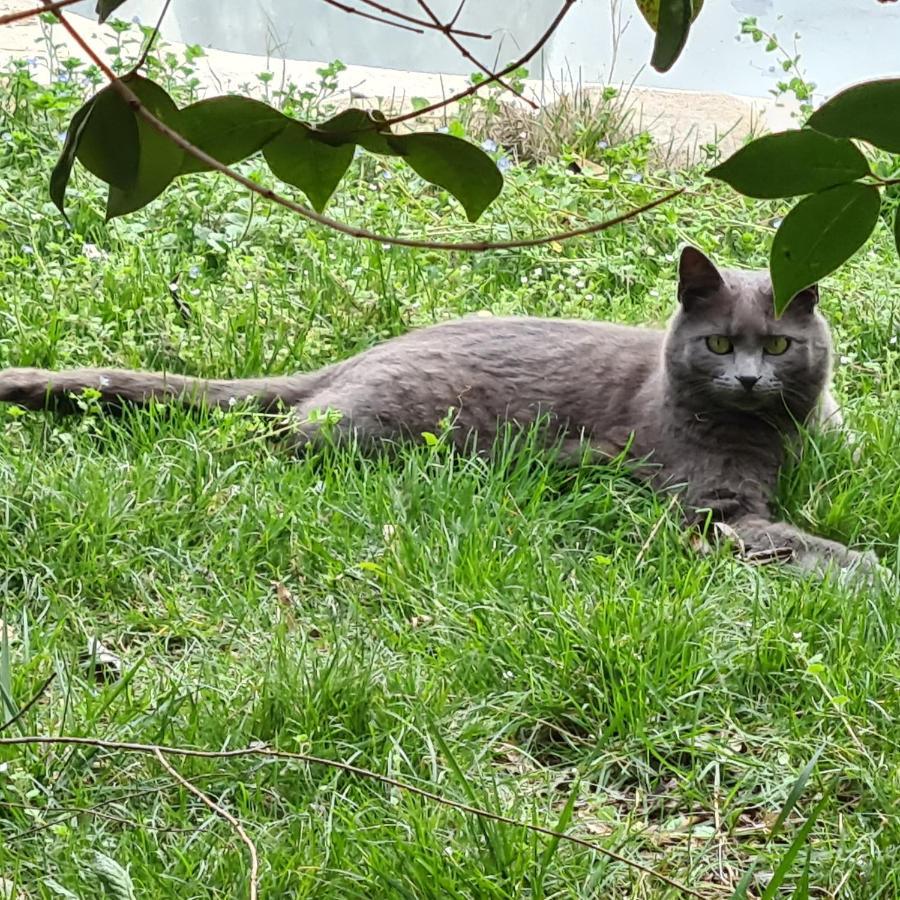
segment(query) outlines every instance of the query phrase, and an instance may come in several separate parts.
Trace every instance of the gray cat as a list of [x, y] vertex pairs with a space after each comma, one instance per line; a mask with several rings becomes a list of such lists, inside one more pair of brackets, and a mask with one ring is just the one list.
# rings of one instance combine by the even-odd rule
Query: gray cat
[[[489, 445], [503, 422], [526, 426], [541, 421], [548, 440], [560, 445], [562, 456], [579, 461], [590, 451], [609, 456], [624, 452], [636, 462], [636, 471], [659, 489], [680, 489], [683, 506], [695, 520], [710, 516], [747, 554], [789, 559], [806, 570], [823, 570], [832, 565], [855, 572], [884, 573], [872, 552], [861, 553], [772, 519], [770, 505], [785, 451], [785, 439], [796, 437], [804, 424], [840, 425], [840, 414], [828, 388], [832, 369], [829, 327], [817, 310], [818, 292], [814, 286], [796, 296], [781, 319], [774, 318], [771, 283], [766, 272], [718, 270], [697, 248], [685, 247], [680, 257], [677, 311], [665, 331], [585, 321], [530, 318], [469, 318], [414, 331], [318, 371], [279, 378], [218, 381], [130, 371], [83, 369], [57, 373], [32, 368], [0, 371], [0, 400], [32, 408], [72, 408], [71, 394], [94, 388], [106, 404], [145, 403], [151, 398], [226, 407], [248, 397], [264, 408], [291, 407], [296, 416], [293, 438], [299, 448], [322, 440], [324, 422], [338, 439], [351, 436], [364, 445], [433, 433], [452, 411], [452, 439], [459, 445]], [[339, 412], [339, 420], [319, 414], [328, 410]]]

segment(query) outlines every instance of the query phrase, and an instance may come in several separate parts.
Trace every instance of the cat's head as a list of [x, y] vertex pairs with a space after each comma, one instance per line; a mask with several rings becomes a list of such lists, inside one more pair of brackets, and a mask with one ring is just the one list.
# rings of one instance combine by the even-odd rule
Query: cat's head
[[699, 411], [729, 409], [767, 414], [787, 411], [796, 418], [805, 418], [814, 407], [830, 376], [831, 344], [828, 326], [817, 310], [818, 290], [815, 285], [797, 294], [779, 319], [775, 317], [771, 280], [767, 271], [720, 270], [696, 247], [684, 247], [679, 264], [678, 309], [671, 321], [665, 345], [665, 362], [668, 381], [680, 397], [689, 398]]

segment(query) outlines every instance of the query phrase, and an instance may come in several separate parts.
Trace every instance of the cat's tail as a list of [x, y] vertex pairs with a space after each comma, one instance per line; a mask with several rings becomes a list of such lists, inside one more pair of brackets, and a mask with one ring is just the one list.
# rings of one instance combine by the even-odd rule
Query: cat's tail
[[281, 404], [292, 406], [309, 394], [316, 379], [314, 374], [270, 378], [223, 380], [208, 380], [177, 375], [113, 369], [77, 369], [62, 371], [28, 368], [0, 369], [0, 401], [36, 410], [50, 409], [60, 412], [77, 412], [79, 408], [76, 398], [85, 390], [98, 392], [100, 404], [112, 407], [147, 404], [151, 400], [174, 402], [184, 406], [229, 408], [239, 401], [252, 400], [261, 409], [272, 409]]

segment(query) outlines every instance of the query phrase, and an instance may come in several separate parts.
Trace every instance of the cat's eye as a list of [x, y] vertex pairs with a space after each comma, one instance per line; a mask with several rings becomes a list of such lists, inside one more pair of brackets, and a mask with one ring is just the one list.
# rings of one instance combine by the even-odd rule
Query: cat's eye
[[712, 335], [706, 338], [706, 343], [709, 350], [718, 355], [724, 355], [732, 352], [733, 348], [732, 341], [727, 337], [723, 335]]
[[786, 352], [790, 344], [790, 340], [783, 336], [773, 336], [766, 339], [764, 343], [764, 349], [767, 354], [772, 355], [780, 355]]

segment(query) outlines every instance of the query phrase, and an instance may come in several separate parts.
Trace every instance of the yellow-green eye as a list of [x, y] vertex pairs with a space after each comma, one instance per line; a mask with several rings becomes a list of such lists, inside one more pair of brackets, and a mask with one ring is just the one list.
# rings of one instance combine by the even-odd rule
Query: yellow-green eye
[[710, 351], [719, 355], [725, 355], [733, 351], [733, 345], [730, 339], [722, 335], [713, 335], [706, 338], [706, 344]]
[[790, 345], [790, 340], [783, 336], [773, 336], [766, 339], [764, 343], [764, 349], [767, 354], [774, 355], [781, 355], [787, 350]]

